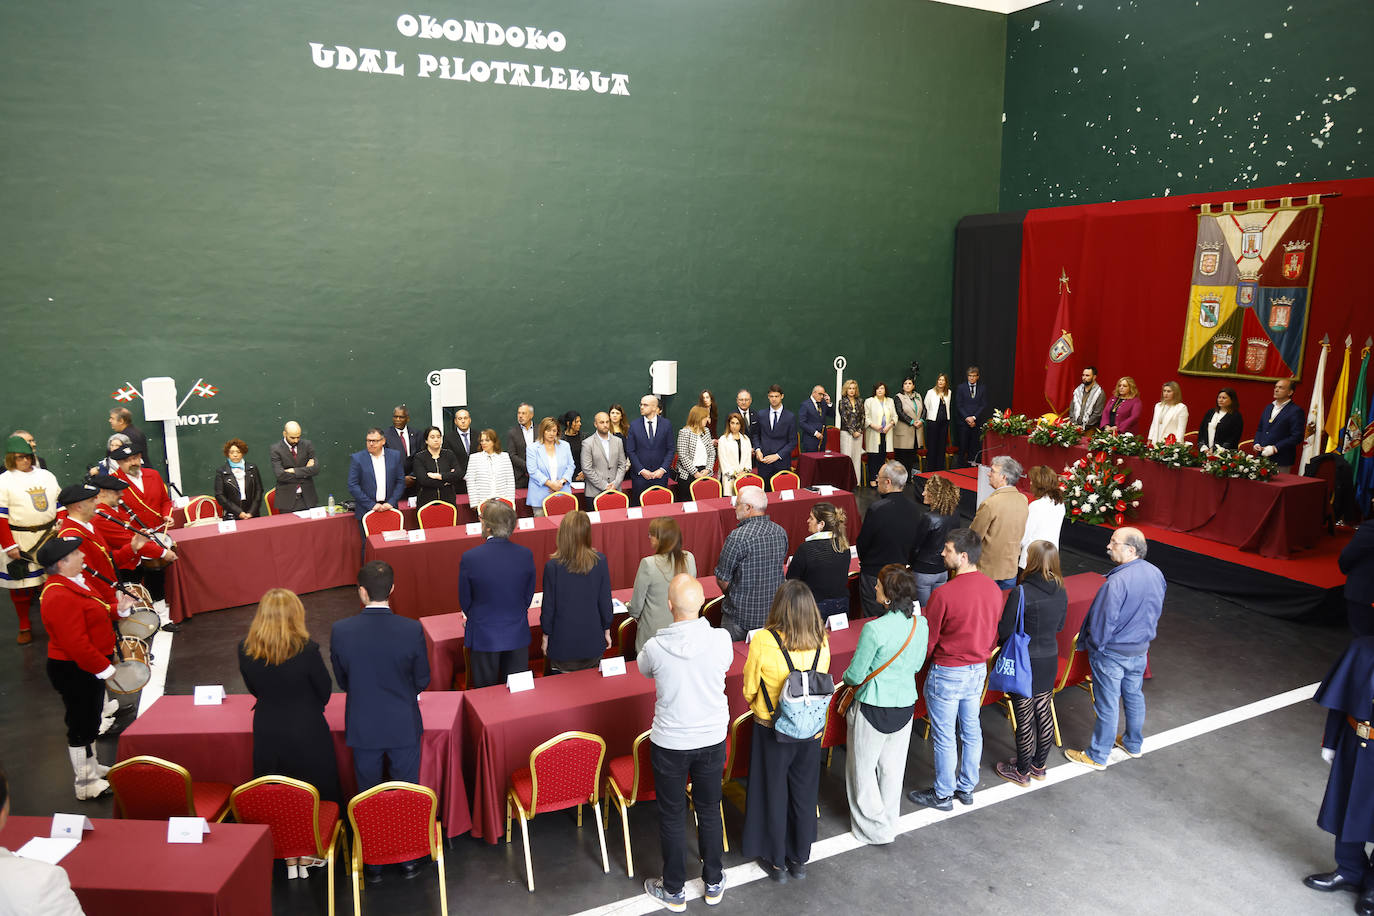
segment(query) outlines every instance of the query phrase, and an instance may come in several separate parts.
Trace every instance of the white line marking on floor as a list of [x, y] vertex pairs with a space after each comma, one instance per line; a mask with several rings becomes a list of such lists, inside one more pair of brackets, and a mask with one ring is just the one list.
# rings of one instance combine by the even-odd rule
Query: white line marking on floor
[[[1148, 754], [1187, 740], [1312, 699], [1319, 684], [1313, 683], [1180, 726], [1143, 739], [1142, 754]], [[960, 816], [1075, 778], [1098, 772], [1080, 765], [1067, 762], [1047, 769], [1044, 782], [1033, 781], [1029, 788], [1022, 788], [1006, 782], [977, 790], [973, 806], [957, 804], [950, 813], [923, 808], [900, 817], [897, 831], [900, 835]], [[640, 893], [632, 897], [582, 911], [575, 916], [640, 916], [660, 911], [662, 907]], [[851, 833], [847, 832], [813, 843], [810, 863], [864, 847]], [[752, 862], [725, 869], [727, 891], [766, 877], [762, 869]], [[687, 900], [700, 899], [705, 892], [700, 878], [687, 881], [685, 887]], [[1108, 766], [1130, 760], [1118, 748], [1108, 760]], [[1054, 748], [1052, 755], [1061, 753]]]
[[[164, 695], [166, 678], [172, 652], [174, 634], [165, 630], [160, 630], [154, 635], [150, 649], [152, 657], [150, 661], [150, 679], [141, 692], [136, 717], [140, 716], [159, 698]], [[159, 601], [159, 614], [163, 624], [170, 622], [164, 603]]]

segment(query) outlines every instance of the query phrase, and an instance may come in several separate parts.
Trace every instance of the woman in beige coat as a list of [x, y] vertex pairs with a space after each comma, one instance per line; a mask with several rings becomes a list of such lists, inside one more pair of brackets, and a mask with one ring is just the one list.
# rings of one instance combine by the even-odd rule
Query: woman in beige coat
[[876, 487], [878, 471], [886, 459], [888, 449], [892, 447], [892, 434], [897, 422], [895, 403], [887, 394], [886, 385], [882, 382], [874, 383], [872, 396], [865, 401], [865, 428], [864, 443], [867, 454], [867, 475], [870, 487]]

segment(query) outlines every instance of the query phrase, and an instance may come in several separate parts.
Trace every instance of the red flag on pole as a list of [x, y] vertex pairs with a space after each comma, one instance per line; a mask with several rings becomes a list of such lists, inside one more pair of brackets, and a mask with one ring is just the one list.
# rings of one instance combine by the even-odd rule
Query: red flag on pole
[[1060, 287], [1060, 298], [1053, 328], [1053, 337], [1047, 352], [1045, 396], [1053, 412], [1062, 412], [1061, 406], [1068, 403], [1073, 383], [1068, 362], [1075, 349], [1069, 326], [1069, 279], [1061, 268]]

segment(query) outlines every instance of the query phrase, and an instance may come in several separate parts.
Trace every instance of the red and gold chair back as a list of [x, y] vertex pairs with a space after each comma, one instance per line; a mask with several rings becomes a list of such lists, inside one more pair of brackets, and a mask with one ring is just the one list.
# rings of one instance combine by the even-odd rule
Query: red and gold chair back
[[230, 798], [230, 807], [236, 822], [244, 824], [261, 824], [270, 827], [274, 849], [274, 858], [312, 857], [325, 859], [328, 879], [329, 916], [335, 912], [335, 894], [333, 876], [336, 847], [345, 841], [338, 803], [320, 800], [317, 789], [308, 783], [288, 777], [269, 775], [257, 778], [235, 789]]
[[385, 532], [404, 530], [404, 518], [401, 512], [393, 507], [384, 509], [375, 508], [367, 512], [362, 519], [364, 530], [367, 536]]
[[735, 482], [736, 492], [740, 492], [747, 487], [756, 487], [764, 490], [764, 481], [759, 475], [752, 473], [746, 473], [736, 478]]
[[576, 496], [566, 492], [550, 493], [541, 504], [546, 516], [555, 517], [563, 515], [578, 508], [578, 500]]
[[627, 661], [631, 661], [635, 659], [637, 652], [636, 648], [638, 621], [635, 617], [628, 617], [620, 623], [617, 632], [617, 638], [620, 652]]
[[220, 513], [219, 506], [213, 497], [201, 495], [191, 499], [185, 509], [186, 525], [205, 522], [219, 518]]
[[114, 812], [117, 817], [142, 820], [164, 820], [173, 816], [198, 816], [210, 821], [218, 821], [227, 813], [232, 786], [226, 783], [208, 782], [195, 783], [185, 767], [157, 757], [142, 755], [129, 758], [111, 767], [106, 777], [113, 790], [115, 798]]
[[669, 504], [674, 503], [674, 495], [672, 491], [660, 485], [655, 485], [644, 490], [640, 497], [640, 506], [649, 506]]
[[723, 596], [718, 596], [706, 602], [701, 611], [701, 616], [706, 618], [713, 627], [721, 627], [723, 604]]
[[604, 492], [595, 497], [593, 501], [594, 508], [598, 511], [612, 509], [623, 509], [629, 507], [629, 497], [624, 491], [616, 489]]
[[690, 492], [693, 500], [720, 498], [723, 492], [721, 483], [718, 478], [710, 477], [693, 480], [689, 486]]
[[841, 432], [838, 427], [830, 426], [826, 426], [824, 432], [824, 450], [834, 452], [840, 450], [841, 440]]
[[513, 509], [517, 509], [515, 502], [511, 499], [503, 497], [493, 497], [485, 501], [478, 507], [478, 512], [479, 518], [481, 513], [481, 506], [493, 500], [503, 503]]
[[266, 515], [271, 516], [277, 514], [276, 503], [275, 488], [267, 488], [264, 497], [264, 505], [266, 509]]
[[777, 472], [770, 480], [770, 487], [773, 492], [779, 492], [787, 490], [795, 490], [800, 489], [800, 480], [797, 473], [789, 470]]
[[441, 823], [437, 818], [438, 798], [434, 791], [426, 787], [406, 782], [389, 781], [357, 794], [348, 804], [347, 813], [354, 837], [351, 873], [355, 913], [360, 913], [359, 877], [364, 865], [394, 864], [429, 857], [437, 862], [442, 914], [448, 914]]
[[821, 738], [821, 749], [826, 752], [826, 767], [830, 766], [834, 747], [846, 745], [848, 736], [848, 727], [845, 718], [838, 713], [836, 704], [839, 697], [839, 691], [832, 694], [827, 708], [825, 722]]
[[528, 824], [537, 814], [576, 806], [580, 828], [582, 804], [591, 804], [600, 840], [604, 872], [609, 872], [602, 821], [598, 808], [602, 765], [605, 755], [605, 742], [600, 736], [580, 731], [567, 731], [552, 738], [535, 748], [530, 755], [530, 766], [512, 774], [506, 804], [506, 837], [510, 843], [512, 810], [519, 814], [526, 864], [528, 889], [533, 893], [534, 885], [528, 838]]
[[644, 731], [635, 740], [630, 755], [615, 758], [607, 764], [606, 795], [607, 810], [605, 818], [609, 819], [609, 807], [614, 802], [621, 817], [628, 877], [633, 877], [633, 863], [628, 824], [628, 809], [638, 801], [650, 801], [656, 799], [656, 794], [651, 757], [650, 731]]
[[725, 781], [748, 780], [753, 728], [753, 715], [751, 711], [745, 711], [730, 724], [729, 743], [724, 773]]
[[442, 500], [432, 500], [419, 509], [417, 515], [418, 522], [421, 530], [457, 526], [457, 510], [455, 505]]

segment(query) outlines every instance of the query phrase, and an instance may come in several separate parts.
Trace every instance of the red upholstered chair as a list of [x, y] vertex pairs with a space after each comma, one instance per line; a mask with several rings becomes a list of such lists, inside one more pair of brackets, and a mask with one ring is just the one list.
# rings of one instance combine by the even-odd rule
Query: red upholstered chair
[[269, 488], [265, 490], [264, 503], [267, 516], [278, 515], [276, 507], [275, 488]]
[[511, 842], [512, 807], [519, 815], [526, 866], [528, 889], [533, 893], [534, 885], [527, 822], [540, 813], [576, 806], [578, 827], [582, 825], [582, 806], [590, 803], [599, 836], [604, 872], [609, 873], [604, 832], [598, 808], [602, 764], [605, 754], [605, 742], [600, 736], [578, 731], [568, 731], [554, 737], [531, 751], [529, 768], [512, 773], [506, 808], [506, 841]]
[[441, 500], [432, 500], [419, 509], [417, 515], [418, 522], [421, 530], [433, 528], [454, 527], [457, 523], [457, 510], [455, 505]]
[[317, 789], [308, 783], [288, 777], [270, 775], [257, 778], [233, 790], [229, 801], [235, 822], [243, 824], [260, 824], [270, 826], [275, 859], [308, 857], [325, 859], [328, 879], [328, 905], [331, 916], [335, 912], [334, 867], [336, 847], [346, 843], [338, 803], [320, 800]]
[[928, 456], [928, 449], [922, 447], [917, 449], [919, 470], [923, 472], [926, 470], [926, 459]]
[[636, 648], [638, 619], [632, 617], [628, 617], [619, 624], [617, 632], [617, 638], [620, 652], [627, 661], [633, 661], [636, 657]]
[[649, 506], [669, 504], [675, 502], [673, 492], [668, 488], [658, 485], [654, 485], [644, 490], [640, 497], [640, 506]]
[[656, 790], [651, 759], [650, 731], [645, 731], [635, 739], [631, 754], [612, 759], [607, 766], [605, 818], [608, 824], [611, 803], [615, 804], [620, 814], [625, 848], [628, 877], [633, 877], [633, 864], [628, 823], [628, 809], [638, 801], [651, 801], [656, 799]]
[[846, 719], [838, 713], [836, 705], [839, 695], [838, 691], [832, 695], [827, 708], [824, 728], [821, 737], [821, 748], [825, 753], [825, 764], [828, 769], [831, 765], [834, 747], [846, 745], [848, 735]]
[[770, 481], [770, 487], [773, 492], [780, 492], [786, 490], [795, 490], [800, 489], [800, 481], [797, 473], [789, 470], [779, 472], [772, 477]]
[[594, 508], [598, 511], [612, 509], [623, 509], [629, 507], [629, 497], [624, 491], [616, 489], [604, 492], [595, 497], [593, 501]]
[[1056, 746], [1063, 746], [1054, 700], [1057, 694], [1068, 687], [1077, 686], [1087, 691], [1090, 698], [1095, 701], [1087, 650], [1078, 650], [1078, 637], [1077, 630], [1070, 631], [1066, 625], [1057, 638], [1059, 644], [1058, 661], [1058, 676], [1051, 697], [1051, 709]]
[[929, 716], [925, 698], [925, 684], [929, 671], [929, 660], [916, 674], [916, 684], [918, 696], [913, 713], [913, 721], [923, 723], [923, 739], [928, 739], [930, 734], [930, 727]]
[[428, 856], [437, 862], [442, 915], [447, 916], [447, 900], [441, 824], [437, 818], [438, 798], [432, 789], [406, 782], [388, 781], [360, 793], [349, 802], [347, 810], [354, 837], [351, 874], [355, 916], [361, 915], [359, 879], [364, 865], [398, 864]]
[[190, 525], [219, 519], [220, 511], [217, 501], [212, 497], [203, 495], [192, 498], [185, 508], [186, 525]]
[[701, 611], [701, 616], [706, 618], [710, 622], [713, 627], [720, 627], [721, 623], [723, 607], [723, 596], [718, 596], [711, 599], [705, 603]]
[[542, 506], [546, 516], [551, 517], [560, 516], [578, 508], [578, 498], [572, 494], [567, 492], [559, 492], [548, 495], [544, 500]]
[[194, 782], [186, 768], [169, 761], [151, 756], [135, 756], [122, 761], [110, 768], [106, 777], [114, 792], [114, 812], [116, 817], [144, 820], [165, 820], [173, 816], [190, 816], [203, 817], [208, 821], [219, 821], [227, 814], [233, 785], [217, 782]]
[[764, 486], [763, 480], [759, 475], [751, 473], [746, 473], [736, 478], [735, 483], [737, 493], [748, 487], [757, 487], [763, 490]]
[[830, 426], [826, 426], [824, 430], [824, 450], [834, 452], [840, 451], [841, 441], [841, 432], [838, 427]]
[[404, 529], [404, 518], [401, 512], [393, 507], [384, 509], [375, 508], [367, 512], [362, 519], [364, 530], [367, 536], [390, 531], [399, 531]]
[[518, 509], [514, 500], [503, 497], [492, 497], [481, 504], [476, 508], [480, 519], [482, 506], [491, 501], [496, 501], [504, 503], [512, 509]]
[[723, 492], [721, 482], [716, 477], [706, 477], [692, 481], [689, 488], [693, 500], [720, 498]]

